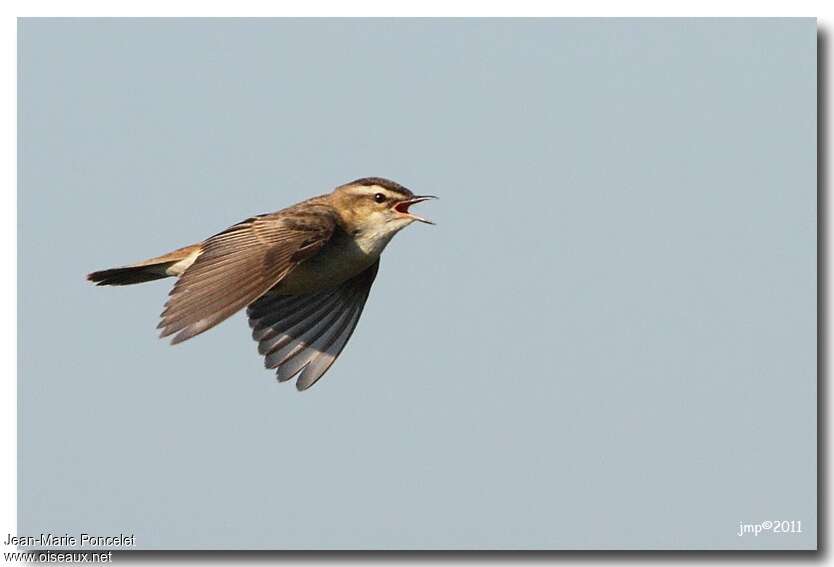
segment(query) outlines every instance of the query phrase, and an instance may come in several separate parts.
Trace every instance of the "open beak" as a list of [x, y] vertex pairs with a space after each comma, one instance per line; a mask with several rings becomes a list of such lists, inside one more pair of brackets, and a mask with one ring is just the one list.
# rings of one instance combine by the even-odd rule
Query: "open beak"
[[403, 215], [405, 215], [415, 220], [428, 224], [434, 225], [435, 223], [429, 220], [413, 214], [409, 210], [409, 206], [431, 199], [437, 199], [437, 196], [425, 195], [423, 196], [415, 196], [409, 199], [398, 202], [393, 208], [397, 212]]

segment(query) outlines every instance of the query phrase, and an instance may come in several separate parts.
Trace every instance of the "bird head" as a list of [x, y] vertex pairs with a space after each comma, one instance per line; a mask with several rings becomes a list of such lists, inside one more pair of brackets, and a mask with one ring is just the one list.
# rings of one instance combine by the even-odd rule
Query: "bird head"
[[383, 178], [371, 177], [359, 179], [336, 188], [330, 196], [333, 206], [342, 219], [344, 226], [351, 232], [370, 233], [389, 237], [415, 221], [430, 224], [434, 223], [411, 212], [409, 208], [413, 205], [437, 197], [429, 195], [415, 195], [408, 189], [397, 183]]

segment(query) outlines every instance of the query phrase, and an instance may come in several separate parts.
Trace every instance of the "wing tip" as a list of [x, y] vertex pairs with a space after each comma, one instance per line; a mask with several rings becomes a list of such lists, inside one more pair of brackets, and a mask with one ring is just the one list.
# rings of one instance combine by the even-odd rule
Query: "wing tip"
[[296, 381], [295, 385], [298, 392], [303, 392], [307, 390], [313, 385], [317, 382], [315, 381], [314, 381], [308, 384], [303, 384], [300, 378]]
[[306, 366], [305, 366], [297, 370], [291, 374], [282, 374], [281, 367], [278, 367], [276, 371], [276, 375], [277, 381], [281, 383], [289, 381], [293, 378], [297, 376], [303, 371]]
[[207, 329], [197, 330], [194, 325], [184, 327], [180, 327], [168, 324], [164, 319], [158, 326], [157, 328], [162, 330], [159, 335], [159, 339], [166, 339], [170, 337], [169, 344], [173, 346], [181, 343], [197, 335], [206, 330]]
[[185, 334], [181, 332], [173, 337], [170, 341], [169, 344], [173, 346], [181, 343], [190, 338], [191, 338], [191, 336], [183, 335]]

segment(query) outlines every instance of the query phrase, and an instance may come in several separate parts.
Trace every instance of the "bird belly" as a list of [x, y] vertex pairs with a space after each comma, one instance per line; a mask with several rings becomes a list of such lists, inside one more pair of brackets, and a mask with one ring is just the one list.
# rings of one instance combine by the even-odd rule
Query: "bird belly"
[[279, 283], [272, 289], [277, 293], [289, 295], [297, 295], [318, 292], [327, 289], [332, 289], [362, 272], [373, 264], [380, 255], [374, 251], [367, 252], [360, 248], [352, 239], [344, 238], [329, 242], [318, 254], [302, 262], [297, 266]]

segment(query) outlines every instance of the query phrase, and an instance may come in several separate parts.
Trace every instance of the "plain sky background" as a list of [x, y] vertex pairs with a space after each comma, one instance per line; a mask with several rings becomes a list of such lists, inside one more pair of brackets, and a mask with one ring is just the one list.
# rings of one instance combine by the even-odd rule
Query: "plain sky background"
[[[816, 30], [815, 20], [28, 20], [20, 22], [21, 325], [19, 403], [19, 534], [134, 533], [141, 549], [493, 549], [814, 548], [816, 540]], [[383, 175], [442, 199], [419, 207], [438, 227], [412, 226], [392, 241], [356, 332], [336, 364], [312, 390], [300, 394], [265, 370], [242, 314], [178, 348], [156, 339], [156, 324], [172, 280], [125, 288], [93, 288], [83, 277], [89, 271], [143, 259], [198, 241], [252, 214], [273, 211], [357, 177]], [[737, 537], [739, 521], [801, 520], [803, 534]]]

